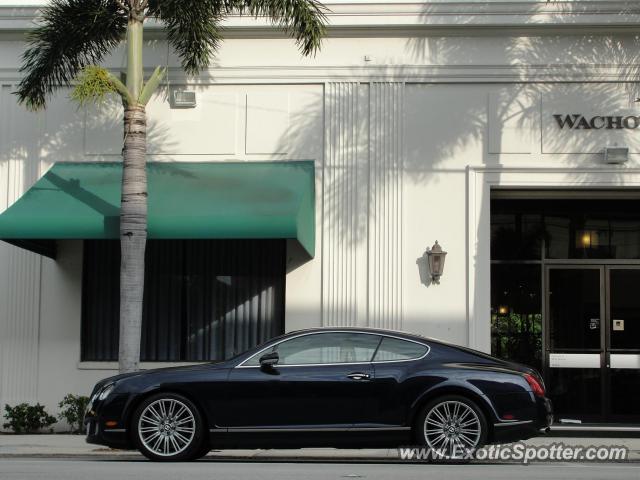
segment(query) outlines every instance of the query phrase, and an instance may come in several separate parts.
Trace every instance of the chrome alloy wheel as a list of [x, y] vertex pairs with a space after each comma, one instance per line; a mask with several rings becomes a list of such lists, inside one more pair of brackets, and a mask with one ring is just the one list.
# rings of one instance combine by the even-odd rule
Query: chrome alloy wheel
[[178, 455], [190, 446], [193, 441], [196, 430], [195, 416], [189, 407], [177, 399], [168, 398], [157, 400], [147, 406], [140, 415], [138, 423], [138, 433], [141, 441], [148, 450], [157, 455], [167, 457]]
[[437, 455], [441, 455], [445, 458], [462, 458], [477, 448], [481, 438], [481, 422], [475, 411], [468, 405], [462, 402], [453, 400], [448, 400], [435, 404], [425, 417], [424, 426], [424, 436], [428, 445]]

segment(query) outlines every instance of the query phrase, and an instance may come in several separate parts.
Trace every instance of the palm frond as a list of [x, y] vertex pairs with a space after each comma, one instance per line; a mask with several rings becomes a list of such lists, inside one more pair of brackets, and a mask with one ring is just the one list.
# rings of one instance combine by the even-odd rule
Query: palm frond
[[51, 0], [48, 6], [43, 9], [38, 26], [28, 34], [28, 47], [22, 57], [22, 65], [20, 71], [24, 76], [18, 86], [17, 94], [20, 102], [34, 110], [44, 107], [48, 96], [61, 86], [69, 86], [78, 73], [88, 65], [97, 64], [120, 43], [126, 31], [128, 16], [119, 3], [113, 0]]
[[180, 58], [183, 69], [190, 74], [196, 74], [209, 65], [220, 44], [221, 36], [220, 22], [227, 16], [232, 14], [249, 15], [255, 17], [267, 17], [275, 25], [283, 29], [295, 39], [304, 55], [313, 54], [319, 47], [325, 32], [326, 17], [325, 9], [318, 0], [148, 0], [148, 15], [155, 17], [166, 25], [168, 40]]
[[255, 17], [263, 16], [268, 18], [276, 25], [284, 30], [295, 39], [301, 51], [305, 56], [314, 54], [319, 48], [326, 29], [327, 20], [326, 15], [327, 9], [317, 0], [227, 0], [226, 3], [234, 10], [241, 14], [249, 14]]
[[190, 74], [196, 74], [208, 66], [221, 41], [219, 25], [225, 9], [225, 1], [217, 0], [148, 0], [148, 15], [155, 17], [165, 25], [168, 40], [180, 58], [183, 69]]

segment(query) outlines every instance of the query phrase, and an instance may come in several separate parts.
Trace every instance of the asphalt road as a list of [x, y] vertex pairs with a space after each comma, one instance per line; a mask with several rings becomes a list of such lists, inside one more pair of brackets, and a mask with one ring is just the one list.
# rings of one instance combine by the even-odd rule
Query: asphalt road
[[627, 480], [640, 478], [640, 463], [621, 464], [589, 464], [567, 463], [522, 465], [486, 465], [482, 464], [462, 465], [361, 464], [353, 463], [347, 464], [229, 462], [211, 460], [207, 459], [192, 463], [163, 464], [153, 463], [144, 460], [128, 461], [117, 459], [71, 459], [5, 458], [0, 460], [0, 480], [124, 480], [128, 479], [145, 480], [215, 480], [340, 480], [344, 479], [393, 480], [415, 479], [426, 480], [441, 480], [445, 478], [458, 480], [545, 479], [613, 480], [622, 479]]

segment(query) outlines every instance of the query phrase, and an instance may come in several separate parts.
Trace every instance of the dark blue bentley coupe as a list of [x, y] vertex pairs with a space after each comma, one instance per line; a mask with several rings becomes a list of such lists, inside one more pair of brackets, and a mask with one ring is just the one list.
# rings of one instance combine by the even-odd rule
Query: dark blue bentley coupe
[[550, 401], [546, 398], [543, 381], [535, 370], [469, 349], [414, 335], [384, 330], [351, 328], [322, 328], [289, 333], [223, 362], [144, 371], [107, 378], [95, 385], [85, 419], [88, 442], [116, 448], [137, 449], [150, 459], [160, 461], [192, 460], [204, 456], [210, 449], [253, 448], [347, 447], [354, 448], [423, 445], [444, 454], [477, 449], [485, 444], [526, 439], [547, 428], [552, 420]]

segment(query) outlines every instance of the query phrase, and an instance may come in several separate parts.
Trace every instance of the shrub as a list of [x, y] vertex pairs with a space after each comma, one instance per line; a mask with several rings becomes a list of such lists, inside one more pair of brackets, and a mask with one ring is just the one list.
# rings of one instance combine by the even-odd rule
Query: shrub
[[84, 425], [83, 421], [86, 409], [89, 401], [89, 397], [85, 396], [71, 394], [67, 394], [59, 404], [59, 407], [62, 409], [59, 415], [59, 419], [64, 419], [70, 425], [72, 433], [84, 433]]
[[3, 428], [10, 428], [15, 434], [29, 433], [33, 433], [50, 426], [56, 422], [55, 418], [47, 413], [44, 407], [38, 403], [34, 406], [27, 403], [22, 403], [12, 407], [6, 404], [4, 416], [9, 422], [3, 424]]

